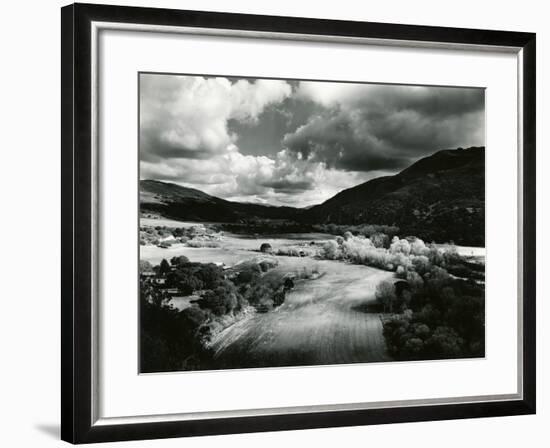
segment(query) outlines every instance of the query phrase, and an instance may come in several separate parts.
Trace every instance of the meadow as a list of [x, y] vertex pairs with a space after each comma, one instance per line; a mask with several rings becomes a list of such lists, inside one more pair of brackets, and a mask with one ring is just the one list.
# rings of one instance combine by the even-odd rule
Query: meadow
[[427, 245], [419, 239], [392, 237], [382, 233], [335, 235], [323, 232], [255, 235], [229, 233], [209, 224], [147, 219], [141, 222], [140, 237], [142, 329], [141, 371], [193, 370], [341, 364], [398, 360], [484, 356], [484, 314], [484, 259], [482, 250], [447, 246]]

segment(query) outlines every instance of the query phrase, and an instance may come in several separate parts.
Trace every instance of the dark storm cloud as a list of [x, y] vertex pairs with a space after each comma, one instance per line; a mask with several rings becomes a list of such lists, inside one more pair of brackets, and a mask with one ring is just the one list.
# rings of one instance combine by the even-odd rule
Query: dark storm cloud
[[157, 127], [142, 127], [140, 134], [140, 159], [143, 161], [152, 162], [175, 158], [196, 159], [208, 159], [213, 153], [206, 147], [199, 147], [200, 151], [195, 148], [187, 147], [180, 142], [174, 142], [160, 134]]
[[440, 149], [462, 146], [482, 145], [484, 138], [484, 91], [480, 89], [470, 89], [400, 86], [342, 85], [327, 91], [321, 83], [310, 85], [304, 83], [301, 97], [322, 104], [327, 108], [323, 113], [311, 117], [309, 121], [294, 132], [286, 135], [283, 142], [291, 151], [307, 159], [324, 162], [331, 168], [366, 171], [379, 170], [395, 170], [406, 166], [415, 160]]
[[309, 122], [294, 133], [286, 135], [282, 143], [291, 150], [298, 154], [300, 158], [318, 162], [325, 162], [328, 167], [353, 171], [369, 171], [400, 168], [408, 164], [409, 158], [395, 155], [389, 158], [387, 145], [370, 134], [361, 135], [356, 132], [353, 121], [347, 114], [335, 112], [312, 118]]
[[228, 130], [236, 136], [236, 142], [242, 154], [273, 156], [282, 149], [281, 142], [286, 134], [294, 131], [299, 127], [307, 123], [313, 114], [322, 112], [324, 107], [311, 101], [304, 101], [291, 96], [287, 98], [279, 104], [270, 105], [265, 108], [257, 121], [252, 123], [235, 120], [228, 120]]
[[477, 89], [400, 86], [328, 82], [310, 82], [193, 76], [151, 75], [140, 76], [140, 173], [142, 177], [166, 180], [197, 188], [210, 194], [233, 200], [304, 206], [322, 202], [342, 190], [376, 177], [395, 173], [422, 157], [441, 149], [484, 145], [484, 91]]
[[364, 95], [360, 95], [355, 98], [355, 103], [368, 108], [375, 107], [379, 111], [389, 111], [412, 110], [420, 114], [438, 118], [460, 115], [474, 111], [482, 110], [484, 106], [484, 93], [483, 89], [465, 88], [439, 87], [407, 86], [397, 86], [381, 85], [379, 86], [369, 86]]
[[263, 182], [262, 186], [273, 189], [276, 193], [285, 193], [290, 194], [298, 192], [303, 192], [314, 188], [314, 184], [312, 180], [296, 180], [294, 181], [286, 179], [282, 179], [278, 180], [274, 180]]

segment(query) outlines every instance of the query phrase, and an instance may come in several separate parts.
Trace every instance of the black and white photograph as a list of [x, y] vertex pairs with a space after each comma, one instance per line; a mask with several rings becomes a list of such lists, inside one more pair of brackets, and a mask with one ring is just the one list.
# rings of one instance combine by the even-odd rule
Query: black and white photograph
[[485, 357], [485, 89], [478, 88], [398, 85], [153, 73], [139, 73], [140, 267], [140, 369], [141, 373], [474, 358]]
[[[549, 301], [550, 243], [543, 230], [550, 227], [550, 165], [547, 117], [550, 107], [550, 30], [544, 2], [528, 0], [512, 5], [465, 0], [452, 7], [435, 0], [376, 2], [320, 2], [231, 0], [101, 0], [83, 3], [31, 0], [4, 4], [2, 34], [3, 173], [2, 308], [2, 428], [0, 446], [42, 448], [102, 444], [101, 448], [335, 448], [465, 448], [490, 445], [500, 448], [543, 447], [549, 435], [550, 387], [541, 387], [550, 360]], [[43, 254], [46, 262], [32, 265]]]

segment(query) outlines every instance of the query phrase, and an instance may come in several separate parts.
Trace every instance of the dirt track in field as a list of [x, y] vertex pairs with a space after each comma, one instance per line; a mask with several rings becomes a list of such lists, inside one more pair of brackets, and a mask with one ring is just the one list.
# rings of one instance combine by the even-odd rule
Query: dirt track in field
[[[352, 265], [331, 261], [316, 261], [317, 267], [325, 275], [315, 280], [301, 281], [287, 297], [284, 304], [276, 310], [265, 314], [256, 314], [235, 324], [218, 334], [212, 344], [218, 364], [225, 368], [342, 364], [364, 362], [378, 362], [391, 360], [387, 354], [379, 314], [366, 312], [367, 305], [373, 302], [376, 285], [393, 274], [368, 267]], [[299, 268], [300, 263], [312, 263], [308, 260], [287, 258], [287, 262], [276, 269], [289, 269], [288, 263], [292, 263], [294, 268]]]
[[[378, 362], [390, 360], [387, 353], [379, 314], [366, 312], [367, 305], [375, 301], [374, 295], [376, 287], [381, 281], [393, 277], [392, 273], [365, 266], [348, 264], [340, 261], [318, 260], [308, 257], [293, 257], [277, 256], [278, 270], [282, 273], [314, 268], [323, 274], [319, 279], [299, 281], [291, 292], [287, 294], [284, 304], [277, 309], [264, 314], [254, 313], [237, 322], [219, 333], [212, 342], [212, 347], [215, 351], [216, 366], [220, 368], [241, 368], [341, 364], [365, 362]], [[300, 238], [305, 244], [324, 236], [305, 234], [294, 238], [263, 238], [259, 239], [225, 235], [220, 248], [192, 248], [177, 244], [167, 249], [150, 246], [141, 247], [141, 258], [156, 264], [163, 258], [169, 259], [173, 256], [184, 255], [194, 262], [211, 263], [222, 263], [229, 266], [254, 257], [261, 243], [268, 242], [275, 248], [296, 244]]]

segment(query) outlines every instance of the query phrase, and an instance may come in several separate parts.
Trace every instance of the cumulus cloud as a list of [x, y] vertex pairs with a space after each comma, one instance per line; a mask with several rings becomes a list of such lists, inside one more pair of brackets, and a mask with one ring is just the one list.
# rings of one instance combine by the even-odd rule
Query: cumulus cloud
[[195, 76], [175, 76], [143, 74], [140, 79], [140, 148], [142, 160], [152, 161], [167, 158], [191, 158], [204, 159], [226, 151], [237, 138], [228, 131], [227, 120], [255, 121], [266, 106], [280, 102], [290, 95], [292, 88], [286, 81], [270, 80], [258, 80], [254, 82], [243, 79], [233, 83], [226, 78], [207, 78]]
[[348, 170], [352, 169], [365, 171], [402, 168], [422, 156], [440, 149], [462, 146], [484, 145], [484, 92], [480, 89], [475, 89], [411, 86], [367, 85], [338, 83], [302, 82], [296, 93], [298, 97], [321, 104], [326, 108], [323, 113], [314, 116], [304, 125], [284, 137], [284, 144], [291, 150], [313, 160], [325, 161], [328, 166]]
[[484, 91], [477, 89], [373, 85], [360, 84], [214, 78], [194, 76], [140, 75], [140, 157], [141, 177], [169, 181], [197, 188], [210, 194], [231, 200], [301, 207], [322, 202], [342, 190], [378, 176], [392, 174], [416, 160], [440, 149], [484, 144]]

